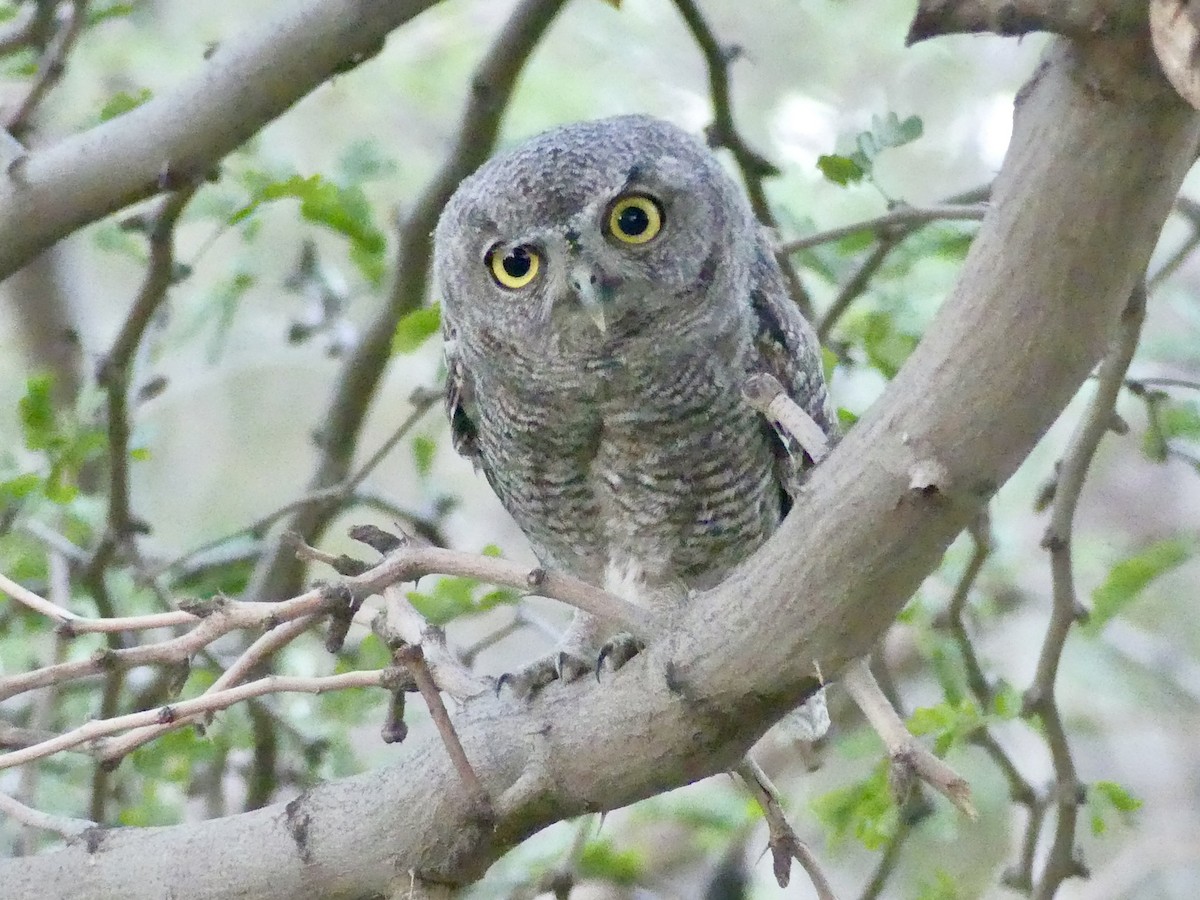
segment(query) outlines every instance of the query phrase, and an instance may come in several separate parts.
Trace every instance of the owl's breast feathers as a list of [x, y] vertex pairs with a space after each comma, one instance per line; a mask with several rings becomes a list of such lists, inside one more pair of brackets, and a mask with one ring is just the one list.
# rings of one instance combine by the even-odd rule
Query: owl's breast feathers
[[601, 584], [634, 570], [648, 587], [677, 581], [696, 588], [715, 581], [752, 552], [775, 528], [786, 506], [779, 457], [787, 455], [772, 431], [740, 395], [744, 376], [764, 365], [753, 335], [756, 327], [738, 327], [739, 338], [717, 338], [702, 350], [642, 352], [625, 347], [589, 360], [537, 357], [508, 346], [508, 358], [495, 346], [456, 346], [449, 356], [448, 402], [456, 447], [473, 458], [545, 562]]

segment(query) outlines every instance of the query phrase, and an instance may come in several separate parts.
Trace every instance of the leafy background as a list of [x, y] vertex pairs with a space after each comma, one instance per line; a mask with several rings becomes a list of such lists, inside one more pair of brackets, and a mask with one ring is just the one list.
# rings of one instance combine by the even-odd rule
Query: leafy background
[[[379, 57], [320, 88], [224, 162], [218, 178], [201, 189], [178, 228], [180, 279], [138, 359], [132, 505], [149, 530], [138, 542], [145, 558], [164, 564], [238, 531], [302, 494], [315, 460], [313, 441], [339, 365], [386, 291], [396, 217], [406, 211], [450, 148], [474, 67], [511, 5], [457, 0], [436, 7], [393, 35]], [[1106, 439], [1084, 492], [1075, 534], [1077, 579], [1095, 614], [1068, 644], [1059, 692], [1082, 779], [1092, 785], [1081, 827], [1082, 852], [1097, 877], [1066, 884], [1063, 897], [1194, 897], [1200, 881], [1200, 633], [1196, 619], [1199, 419], [1196, 390], [1133, 386], [1117, 406], [1130, 431]], [[701, 7], [721, 40], [742, 50], [732, 68], [735, 116], [745, 138], [783, 169], [767, 191], [786, 238], [877, 216], [895, 202], [925, 205], [988, 183], [1002, 161], [1016, 90], [1033, 70], [1043, 41], [966, 37], [903, 47], [909, 3], [705, 0]], [[1078, 414], [1078, 400], [993, 503], [994, 549], [971, 596], [970, 628], [987, 673], [1001, 684], [993, 709], [979, 709], [965, 689], [963, 662], [945, 627], [944, 608], [971, 549], [960, 540], [911, 603], [883, 650], [910, 721], [972, 781], [981, 819], [968, 824], [939, 801], [898, 807], [887, 794], [877, 740], [841, 702], [821, 770], [807, 774], [794, 748], [775, 746], [764, 757], [801, 834], [814, 845], [846, 897], [861, 891], [902, 822], [918, 815], [884, 895], [931, 898], [1007, 895], [998, 882], [1018, 851], [1024, 813], [1010, 803], [1002, 777], [969, 737], [985, 721], [1036, 787], [1053, 779], [1043, 739], [1017, 715], [1049, 612], [1049, 574], [1037, 501]], [[316, 697], [279, 696], [222, 713], [204, 733], [184, 728], [140, 750], [113, 775], [112, 822], [167, 824], [227, 812], [387, 760], [380, 695], [351, 691]], [[0, 571], [35, 587], [46, 581], [46, 531], [87, 547], [102, 530], [106, 499], [87, 469], [106, 453], [94, 383], [63, 400], [35, 340], [39, 303], [16, 278], [0, 292], [0, 511]], [[504, 147], [558, 122], [636, 111], [658, 114], [699, 133], [711, 118], [704, 61], [668, 0], [574, 0], [533, 55], [503, 125]], [[94, 3], [93, 20], [38, 123], [37, 141], [72, 132], [127, 110], [199, 68], [206, 50], [279, 6], [261, 2], [163, 3]], [[797, 896], [774, 887], [758, 812], [726, 779], [717, 778], [613, 814], [582, 847], [579, 870], [603, 884], [668, 896], [699, 896], [717, 868], [749, 868], [751, 897]], [[896, 247], [830, 336], [833, 391], [849, 422], [869, 406], [912, 348], [952, 283], [973, 231], [970, 222], [929, 225]], [[391, 523], [396, 508], [432, 524], [451, 546], [532, 561], [527, 545], [479, 476], [449, 450], [446, 425], [434, 409], [367, 480], [382, 509], [350, 509], [341, 523]], [[50, 280], [76, 321], [85, 371], [92, 371], [130, 305], [146, 263], [145, 242], [123, 215], [82, 230], [52, 253]], [[1187, 260], [1154, 294], [1132, 377], [1200, 378], [1199, 270]], [[425, 308], [400, 323], [388, 374], [360, 439], [363, 460], [408, 416], [413, 388], [437, 388], [441, 374], [436, 312]], [[513, 619], [512, 595], [459, 579], [426, 579], [413, 597], [464, 646]], [[96, 650], [97, 639], [60, 646], [40, 618], [0, 603], [0, 675]], [[73, 815], [86, 813], [90, 765], [62, 755], [29, 772], [0, 771], [0, 791], [34, 786], [38, 807]], [[576, 824], [551, 828], [498, 863], [473, 896], [505, 896], [568, 852]], [[871, 249], [863, 234], [796, 254], [805, 285], [823, 310]], [[357, 627], [336, 661], [312, 638], [289, 647], [276, 668], [305, 675], [386, 663], [380, 643]], [[250, 535], [219, 543], [232, 560], [172, 585], [176, 594], [205, 596], [244, 587]], [[494, 673], [548, 649], [553, 637], [535, 623], [480, 652], [478, 666]], [[60, 729], [96, 713], [95, 691], [70, 688], [43, 717]], [[109, 579], [121, 613], [155, 610], [155, 598], [130, 574]], [[34, 58], [4, 59], [0, 105], [21, 94]], [[273, 782], [254, 784], [265, 728], [276, 745]], [[40, 842], [0, 820], [0, 847], [26, 853]], [[1183, 218], [1168, 223], [1158, 264], [1191, 236]], [[38, 712], [28, 694], [0, 706], [0, 715], [21, 723]], [[203, 691], [217, 670], [197, 659], [183, 693]], [[533, 616], [553, 625], [566, 617], [553, 603], [530, 601]], [[354, 549], [337, 525], [323, 545], [335, 552]], [[130, 692], [154, 690], [154, 673], [137, 671]], [[77, 586], [76, 610], [94, 613], [93, 598]], [[428, 727], [416, 702], [409, 723]]]

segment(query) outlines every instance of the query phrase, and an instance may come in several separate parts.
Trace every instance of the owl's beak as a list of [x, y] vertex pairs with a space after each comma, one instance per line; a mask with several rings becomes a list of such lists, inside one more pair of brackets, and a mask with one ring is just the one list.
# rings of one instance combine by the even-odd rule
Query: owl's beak
[[570, 284], [577, 297], [582, 310], [601, 333], [606, 333], [607, 327], [605, 308], [613, 290], [607, 285], [588, 267], [580, 266], [571, 273]]

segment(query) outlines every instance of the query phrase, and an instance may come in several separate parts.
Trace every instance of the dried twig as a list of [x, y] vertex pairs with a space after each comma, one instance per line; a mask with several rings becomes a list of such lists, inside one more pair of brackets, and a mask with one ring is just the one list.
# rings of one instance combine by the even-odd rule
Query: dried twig
[[[7, 118], [4, 127], [18, 138], [28, 128], [30, 119], [37, 107], [55, 84], [60, 80], [65, 70], [67, 58], [73, 48], [86, 20], [88, 0], [72, 0], [63, 13], [58, 29], [42, 53], [32, 82], [25, 96], [14, 112]], [[57, 4], [41, 4], [53, 10]]]
[[406, 667], [414, 679], [449, 755], [476, 807], [478, 816], [484, 821], [493, 821], [495, 817], [492, 801], [467, 757], [429, 670], [420, 645], [406, 645], [395, 652], [395, 660]]
[[[201, 696], [205, 696], [226, 690], [242, 682], [264, 660], [270, 657], [314, 625], [319, 617], [315, 615], [306, 615], [274, 627], [251, 644], [238, 658]], [[177, 715], [173, 721], [161, 722], [133, 729], [123, 736], [108, 740], [99, 755], [105, 761], [111, 763], [121, 758], [138, 747], [155, 739], [168, 731], [196, 722], [201, 716]]]

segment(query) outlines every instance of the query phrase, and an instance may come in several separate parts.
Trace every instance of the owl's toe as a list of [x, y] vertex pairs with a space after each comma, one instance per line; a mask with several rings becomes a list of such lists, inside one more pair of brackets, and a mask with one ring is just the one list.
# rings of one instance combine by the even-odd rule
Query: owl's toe
[[599, 652], [596, 665], [596, 676], [599, 681], [601, 671], [606, 668], [611, 671], [616, 671], [622, 667], [639, 652], [644, 648], [644, 643], [629, 633], [621, 633], [609, 640]]
[[552, 682], [558, 680], [568, 682], [576, 680], [591, 670], [591, 664], [585, 659], [573, 653], [563, 650], [559, 650], [536, 660], [517, 670], [500, 675], [496, 682], [496, 691], [498, 695], [506, 684], [517, 697], [526, 698]]

